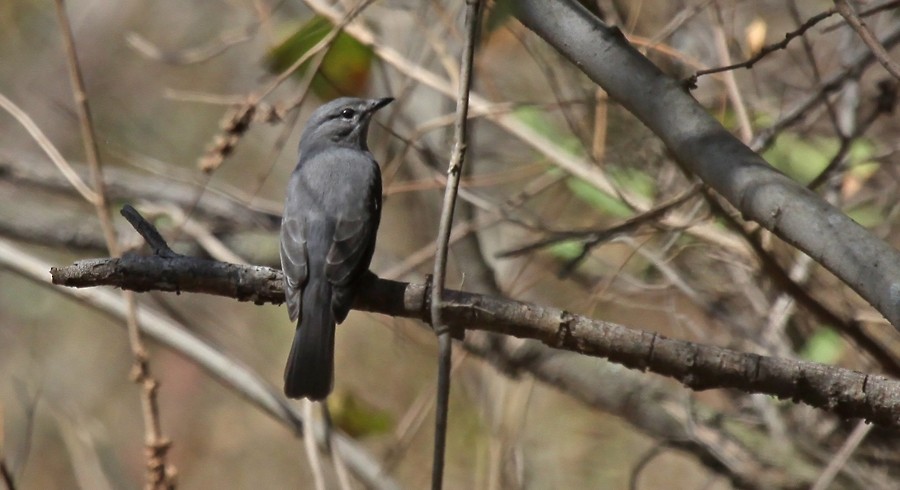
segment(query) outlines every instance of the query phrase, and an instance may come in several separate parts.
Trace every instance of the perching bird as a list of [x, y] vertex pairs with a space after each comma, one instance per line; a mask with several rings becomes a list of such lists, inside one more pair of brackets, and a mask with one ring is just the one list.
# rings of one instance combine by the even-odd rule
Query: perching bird
[[282, 221], [280, 257], [285, 277], [285, 295], [291, 321], [299, 320], [284, 374], [284, 393], [291, 398], [324, 399], [332, 390], [335, 325], [345, 319], [359, 290], [359, 280], [368, 269], [374, 250], [381, 210], [382, 192], [380, 168], [367, 146], [367, 134], [372, 114], [391, 102], [393, 98], [370, 99], [338, 98], [318, 108], [308, 120], [299, 145], [299, 162], [290, 178]]

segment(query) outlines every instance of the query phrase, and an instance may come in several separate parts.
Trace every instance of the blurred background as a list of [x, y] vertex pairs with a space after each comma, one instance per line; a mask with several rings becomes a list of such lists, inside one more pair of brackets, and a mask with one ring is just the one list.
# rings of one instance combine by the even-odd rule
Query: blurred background
[[[421, 282], [431, 270], [444, 175], [450, 152], [464, 1], [379, 1], [367, 3], [352, 25], [324, 50], [313, 49], [356, 2], [74, 0], [66, 3], [90, 102], [119, 243], [132, 253], [148, 252], [117, 210], [129, 202], [154, 221], [177, 252], [279, 268], [277, 234], [285, 182], [296, 161], [299, 130], [313, 108], [339, 95], [399, 98], [379, 114], [368, 139], [384, 173], [385, 206], [372, 270], [383, 277]], [[746, 223], [718, 197], [699, 191], [650, 132], [510, 15], [511, 1], [487, 1], [476, 59], [472, 126], [447, 286], [545, 304], [669, 336], [768, 355], [798, 358], [897, 376], [900, 357], [899, 334], [854, 293], [790, 246]], [[872, 488], [898, 488], [897, 435], [786, 401], [722, 390], [694, 393], [669, 380], [528, 342], [471, 331], [455, 355], [446, 488]], [[839, 15], [813, 17], [834, 7], [832, 1], [584, 1], [586, 6], [625, 32], [631, 42], [674, 78], [750, 59], [805, 24], [809, 31], [751, 67], [700, 77], [693, 93], [720, 120], [780, 170], [812, 188], [893, 245], [898, 244], [899, 120], [893, 113], [898, 86]], [[8, 264], [0, 269], [0, 456], [20, 488], [135, 488], [143, 483], [144, 459], [139, 390], [128, 378], [133, 363], [123, 322], [46, 284], [24, 277]], [[336, 423], [406, 488], [429, 486], [437, 342], [419, 322], [355, 312], [338, 328], [335, 393], [329, 401]], [[304, 488], [312, 485], [309, 465], [297, 435], [186, 360], [148, 339], [152, 374], [158, 379], [161, 422], [181, 488]], [[18, 120], [5, 110], [0, 115], [0, 239], [53, 267], [108, 254], [95, 209], [79, 195]], [[0, 3], [0, 92], [31, 119], [85, 180], [90, 183], [55, 4], [47, 0], [10, 0]], [[283, 306], [259, 306], [210, 295], [139, 293], [140, 304], [169, 316], [228, 356], [253, 368], [278, 391], [293, 328]], [[898, 2], [852, 2], [889, 50], [898, 42]], [[800, 302], [783, 291], [786, 274], [807, 293]], [[290, 74], [285, 71], [306, 54], [312, 58]], [[338, 482], [326, 464], [328, 486]], [[668, 211], [640, 218], [660, 205]]]

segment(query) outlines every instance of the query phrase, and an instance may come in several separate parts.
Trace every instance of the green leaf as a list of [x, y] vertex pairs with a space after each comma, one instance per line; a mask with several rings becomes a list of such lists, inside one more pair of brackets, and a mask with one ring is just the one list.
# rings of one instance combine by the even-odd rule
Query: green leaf
[[846, 211], [847, 215], [863, 227], [870, 228], [878, 225], [884, 222], [885, 218], [884, 213], [882, 208], [873, 204], [864, 204]]
[[[584, 158], [584, 150], [579, 140], [570, 134], [561, 131], [552, 123], [541, 109], [531, 106], [523, 106], [516, 109], [513, 113], [519, 120], [541, 134], [555, 142], [561, 148], [573, 155]], [[617, 197], [601, 191], [591, 184], [579, 178], [573, 177], [566, 180], [567, 186], [575, 196], [600, 211], [613, 217], [626, 218], [633, 215], [633, 211]], [[655, 185], [653, 179], [645, 173], [637, 170], [625, 169], [610, 170], [611, 177], [624, 187], [650, 198], [655, 192]]]
[[387, 412], [368, 405], [350, 393], [342, 392], [336, 392], [327, 399], [328, 407], [334, 424], [352, 437], [358, 437], [381, 434], [388, 432], [394, 423], [391, 415]]
[[841, 358], [844, 348], [844, 343], [838, 333], [830, 327], [824, 327], [818, 329], [807, 341], [800, 352], [801, 358], [814, 362], [825, 364], [833, 364]]
[[576, 240], [569, 240], [556, 243], [550, 246], [548, 249], [552, 255], [565, 261], [571, 260], [577, 258], [581, 253], [583, 249], [582, 241]]
[[[344, 32], [337, 35], [324, 58], [318, 72], [312, 81], [311, 89], [319, 98], [328, 99], [348, 95], [364, 95], [370, 74], [373, 55], [372, 50]], [[267, 59], [267, 68], [274, 73], [282, 72], [306, 54], [332, 30], [334, 26], [328, 19], [316, 16], [295, 31], [284, 41], [269, 52]], [[301, 77], [308, 70], [309, 60], [295, 72], [295, 76]]]
[[614, 180], [623, 188], [649, 199], [653, 198], [656, 194], [656, 184], [654, 179], [645, 172], [637, 169], [629, 168], [610, 168], [609, 172]]
[[819, 138], [803, 139], [792, 133], [784, 133], [776, 140], [775, 144], [764, 153], [763, 157], [774, 167], [780, 170], [795, 180], [803, 184], [809, 183], [825, 169], [839, 148], [839, 142], [833, 138]]
[[875, 155], [876, 151], [875, 145], [871, 141], [864, 139], [856, 139], [851, 144], [849, 152], [849, 160], [855, 164], [873, 163], [869, 160]]
[[849, 155], [850, 167], [849, 172], [855, 177], [861, 180], [869, 179], [882, 165], [878, 162], [871, 159], [876, 153], [875, 145], [871, 141], [864, 139], [857, 139], [852, 144], [850, 148]]
[[626, 218], [632, 216], [633, 212], [629, 207], [620, 200], [598, 189], [589, 183], [581, 179], [573, 177], [566, 180], [567, 186], [576, 197], [589, 204], [598, 210], [609, 215], [620, 218]]
[[579, 140], [569, 133], [560, 131], [548, 118], [544, 111], [539, 108], [532, 106], [522, 106], [517, 108], [512, 112], [513, 116], [542, 135], [555, 142], [557, 146], [575, 156], [584, 157], [584, 150]]
[[849, 170], [850, 174], [854, 177], [861, 180], [865, 180], [873, 176], [879, 169], [881, 165], [880, 163], [868, 161], [853, 165]]

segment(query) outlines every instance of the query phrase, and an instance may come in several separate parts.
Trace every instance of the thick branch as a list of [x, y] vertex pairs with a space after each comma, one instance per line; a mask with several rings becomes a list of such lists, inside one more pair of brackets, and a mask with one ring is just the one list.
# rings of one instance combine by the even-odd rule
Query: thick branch
[[553, 46], [660, 137], [678, 161], [718, 192], [746, 216], [803, 251], [837, 276], [882, 313], [895, 327], [900, 328], [900, 253], [873, 235], [833, 206], [771, 167], [759, 156], [735, 138], [674, 80], [668, 77], [630, 45], [618, 30], [607, 26], [576, 1], [546, 2], [542, 0], [523, 0], [517, 3], [517, 18]]
[[[668, 338], [663, 336], [573, 314], [560, 309], [452, 290], [445, 290], [443, 317], [450, 328], [478, 329], [539, 340], [550, 346], [596, 357], [603, 357], [631, 368], [649, 371], [676, 379], [693, 389], [730, 388], [788, 398], [847, 417], [861, 417], [883, 426], [900, 428], [900, 382], [888, 378], [810, 362], [768, 357]], [[71, 287], [114, 286], [137, 291], [155, 290], [214, 294], [257, 303], [282, 303], [282, 272], [267, 267], [235, 265], [187, 257], [168, 258], [131, 256], [118, 259], [96, 259], [80, 261], [70, 266], [50, 269], [54, 283]], [[420, 319], [429, 318], [425, 285], [371, 278], [357, 300], [355, 308], [389, 315]]]

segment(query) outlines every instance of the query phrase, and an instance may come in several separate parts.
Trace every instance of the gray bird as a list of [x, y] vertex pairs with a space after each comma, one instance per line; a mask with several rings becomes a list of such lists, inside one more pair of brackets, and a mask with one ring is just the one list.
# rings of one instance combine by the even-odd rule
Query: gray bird
[[361, 278], [368, 269], [374, 250], [381, 212], [382, 190], [380, 168], [367, 146], [367, 134], [371, 116], [394, 98], [369, 99], [338, 98], [318, 108], [308, 120], [299, 145], [299, 162], [289, 180], [282, 222], [280, 256], [285, 278], [285, 295], [291, 321], [299, 320], [284, 374], [284, 393], [291, 398], [323, 399], [332, 391], [335, 324], [345, 319], [358, 292]]

